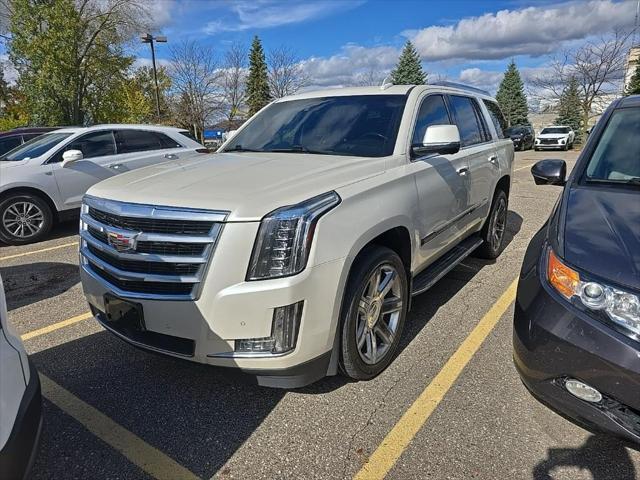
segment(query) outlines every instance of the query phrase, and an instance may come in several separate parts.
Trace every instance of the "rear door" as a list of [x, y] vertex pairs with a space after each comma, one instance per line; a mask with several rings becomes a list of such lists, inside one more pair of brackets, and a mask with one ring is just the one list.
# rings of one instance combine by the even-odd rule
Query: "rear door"
[[166, 161], [179, 159], [181, 155], [188, 151], [179, 143], [164, 133], [150, 130], [123, 129], [115, 131], [116, 146], [118, 154], [122, 155], [120, 165], [113, 167], [120, 171], [127, 171]]
[[[116, 153], [114, 136], [112, 130], [101, 130], [87, 133], [79, 136], [72, 140], [55, 153], [48, 161], [51, 166], [62, 200], [65, 209], [80, 207], [82, 196], [93, 184], [119, 173], [110, 166], [119, 161]], [[68, 150], [80, 150], [83, 154], [83, 159], [70, 164], [63, 168], [62, 163], [63, 153]]]
[[461, 150], [469, 164], [469, 174], [467, 179], [468, 195], [468, 205], [463, 227], [466, 231], [476, 227], [486, 216], [490, 207], [491, 193], [498, 169], [498, 159], [492, 136], [487, 125], [477, 100], [473, 97], [460, 95], [449, 95], [449, 102], [460, 132], [461, 140]]
[[[417, 223], [421, 240], [420, 263], [427, 264], [443, 253], [459, 239], [460, 233], [458, 223], [468, 206], [468, 192], [467, 179], [469, 166], [464, 152], [451, 155], [430, 155], [412, 159], [410, 166], [414, 175], [417, 191]], [[428, 126], [434, 125], [451, 124], [452, 120], [444, 96], [439, 94], [431, 94], [422, 99], [415, 122], [411, 144], [421, 144]]]

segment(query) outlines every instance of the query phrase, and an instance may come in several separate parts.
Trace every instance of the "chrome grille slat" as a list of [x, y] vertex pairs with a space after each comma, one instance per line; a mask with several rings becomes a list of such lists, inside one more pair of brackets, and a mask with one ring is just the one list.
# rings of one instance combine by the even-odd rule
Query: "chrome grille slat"
[[85, 196], [81, 217], [81, 246], [82, 268], [95, 279], [107, 284], [114, 293], [123, 297], [183, 300], [198, 298], [202, 280], [228, 212], [212, 211], [125, 203]]

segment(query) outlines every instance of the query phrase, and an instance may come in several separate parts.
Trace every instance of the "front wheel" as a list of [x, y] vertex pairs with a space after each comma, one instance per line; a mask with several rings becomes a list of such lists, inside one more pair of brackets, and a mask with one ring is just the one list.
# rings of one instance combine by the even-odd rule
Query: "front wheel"
[[403, 263], [395, 252], [385, 247], [373, 246], [364, 250], [359, 256], [352, 269], [345, 293], [341, 318], [341, 349], [340, 368], [345, 375], [356, 380], [368, 380], [378, 375], [390, 364], [398, 347], [406, 317], [408, 301], [408, 280]]
[[53, 226], [53, 215], [51, 209], [47, 203], [39, 197], [34, 195], [25, 193], [12, 196], [0, 201], [0, 240], [10, 245], [21, 245], [36, 242], [41, 240], [46, 236]]
[[506, 230], [508, 206], [508, 199], [506, 193], [502, 190], [497, 190], [494, 196], [490, 213], [488, 218], [481, 232], [482, 243], [475, 252], [476, 256], [487, 259], [495, 259], [501, 254], [505, 246], [504, 239]]

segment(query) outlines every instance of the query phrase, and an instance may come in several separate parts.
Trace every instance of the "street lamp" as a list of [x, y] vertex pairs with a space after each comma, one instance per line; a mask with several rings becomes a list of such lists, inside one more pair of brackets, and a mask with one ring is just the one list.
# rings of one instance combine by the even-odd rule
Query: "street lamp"
[[167, 43], [167, 36], [154, 36], [150, 34], [145, 34], [140, 37], [143, 43], [149, 43], [151, 47], [152, 61], [155, 87], [156, 107], [158, 120], [160, 117], [160, 108], [159, 89], [157, 75], [156, 63], [155, 58], [154, 41], [158, 43]]

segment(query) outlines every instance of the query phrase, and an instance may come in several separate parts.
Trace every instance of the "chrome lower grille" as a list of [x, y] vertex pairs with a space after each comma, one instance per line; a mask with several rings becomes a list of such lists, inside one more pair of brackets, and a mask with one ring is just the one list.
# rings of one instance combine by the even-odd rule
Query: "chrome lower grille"
[[107, 284], [114, 293], [122, 297], [173, 300], [192, 300], [198, 298], [202, 280], [228, 212], [202, 210], [124, 203], [85, 196], [81, 215], [81, 244], [80, 251], [83, 269], [99, 281]]

